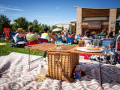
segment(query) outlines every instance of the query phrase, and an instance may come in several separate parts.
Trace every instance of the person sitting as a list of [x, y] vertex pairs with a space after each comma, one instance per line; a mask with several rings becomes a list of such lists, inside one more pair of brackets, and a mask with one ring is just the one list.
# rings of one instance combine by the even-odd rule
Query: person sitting
[[107, 28], [106, 28], [102, 30], [101, 34], [109, 35], [108, 34]]
[[105, 35], [105, 39], [108, 35], [108, 33], [107, 28], [106, 28], [102, 30], [101, 34], [104, 34]]
[[68, 34], [68, 38], [71, 38], [72, 36], [69, 32]]
[[85, 44], [89, 42], [92, 42], [90, 41], [94, 38], [89, 35], [91, 35], [89, 30], [86, 30], [85, 32], [85, 36], [81, 39], [85, 41]]
[[[47, 39], [50, 43], [54, 43], [54, 42], [56, 38], [51, 34], [49, 34], [49, 28], [46, 27], [43, 29], [44, 33], [42, 33], [41, 38], [43, 39]], [[46, 56], [47, 52], [45, 51], [44, 50], [43, 59], [44, 60], [46, 60]]]
[[10, 47], [23, 47], [27, 45], [26, 36], [27, 35], [22, 32], [25, 31], [21, 28], [17, 28], [19, 29], [17, 30], [15, 36], [13, 37], [14, 41], [14, 45], [13, 43]]
[[95, 39], [93, 41], [93, 45], [96, 46], [102, 46], [102, 43], [100, 39], [98, 39], [98, 35], [95, 35]]
[[91, 38], [92, 36], [94, 40], [95, 38], [96, 32], [94, 30], [91, 34]]
[[86, 30], [85, 32], [85, 36], [81, 39], [93, 39], [90, 35], [90, 31], [88, 30]]
[[36, 40], [36, 44], [38, 41], [38, 35], [37, 34], [33, 34], [34, 29], [33, 26], [29, 26], [28, 29], [28, 34], [26, 36], [27, 41], [31, 42]]
[[62, 38], [63, 43], [66, 43], [66, 38], [65, 40], [64, 32], [61, 32], [60, 38], [61, 36]]
[[17, 42], [25, 41], [26, 43], [26, 37], [25, 39], [26, 35], [27, 34], [22, 33], [24, 32], [23, 28], [18, 28], [17, 33], [15, 36], [17, 38]]
[[42, 33], [41, 38], [46, 39], [51, 43], [55, 43], [54, 42], [56, 38], [57, 37], [55, 37], [51, 34], [49, 32], [49, 28], [46, 27], [43, 29], [44, 33]]
[[75, 38], [75, 34], [72, 34], [73, 40], [75, 44], [78, 44], [77, 38]]

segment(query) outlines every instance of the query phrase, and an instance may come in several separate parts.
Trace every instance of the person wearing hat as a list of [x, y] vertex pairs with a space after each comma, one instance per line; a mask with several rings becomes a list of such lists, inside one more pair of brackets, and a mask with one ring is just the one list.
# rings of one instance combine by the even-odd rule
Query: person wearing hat
[[22, 41], [27, 41], [25, 40], [26, 34], [22, 33], [24, 32], [23, 28], [18, 28], [17, 33], [15, 36], [17, 38], [17, 42]]
[[36, 40], [36, 44], [37, 43], [38, 37], [38, 35], [33, 33], [34, 29], [33, 26], [29, 26], [28, 29], [28, 34], [26, 36], [27, 41], [31, 42]]
[[53, 41], [57, 38], [55, 37], [51, 34], [49, 32], [49, 28], [46, 27], [43, 29], [44, 33], [42, 33], [41, 38], [46, 39], [50, 42], [53, 43], [55, 42]]

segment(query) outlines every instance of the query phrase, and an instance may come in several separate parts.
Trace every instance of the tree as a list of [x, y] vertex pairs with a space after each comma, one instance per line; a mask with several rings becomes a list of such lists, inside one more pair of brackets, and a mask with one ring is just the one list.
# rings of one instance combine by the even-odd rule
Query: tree
[[18, 24], [14, 22], [14, 25], [13, 23], [11, 28], [14, 32], [18, 29], [17, 25]]
[[18, 28], [22, 28], [26, 31], [28, 31], [28, 20], [27, 22], [26, 18], [22, 17], [19, 17], [16, 21], [15, 19], [16, 24], [15, 22], [13, 26], [16, 31]]
[[53, 29], [57, 28], [57, 26], [55, 25], [53, 25], [52, 28]]
[[44, 27], [44, 24], [41, 25]]
[[39, 33], [42, 33], [43, 31], [43, 26], [39, 26]]
[[34, 32], [39, 32], [39, 30], [38, 21], [36, 20], [34, 20], [32, 26], [33, 24], [34, 30]]
[[3, 28], [10, 28], [11, 25], [10, 24], [11, 20], [8, 20], [10, 19], [3, 15], [0, 15], [0, 31], [3, 31]]
[[63, 25], [61, 29], [64, 30], [64, 29]]
[[49, 27], [49, 31], [51, 34], [52, 31], [52, 29], [49, 24], [48, 29]]
[[32, 26], [32, 22], [28, 22], [28, 27], [31, 26]]

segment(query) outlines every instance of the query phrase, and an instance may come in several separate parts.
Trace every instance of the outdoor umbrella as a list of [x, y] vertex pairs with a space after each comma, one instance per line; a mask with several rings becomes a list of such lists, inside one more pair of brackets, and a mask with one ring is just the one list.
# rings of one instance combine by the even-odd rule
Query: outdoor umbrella
[[63, 30], [59, 28], [55, 28], [54, 30], [53, 28], [53, 32], [57, 31], [61, 31]]

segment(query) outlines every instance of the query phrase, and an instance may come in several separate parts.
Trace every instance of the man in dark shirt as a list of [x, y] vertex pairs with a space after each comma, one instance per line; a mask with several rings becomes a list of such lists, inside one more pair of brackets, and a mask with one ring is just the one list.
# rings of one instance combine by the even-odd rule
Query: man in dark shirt
[[113, 34], [112, 27], [109, 31], [109, 38], [113, 37]]

